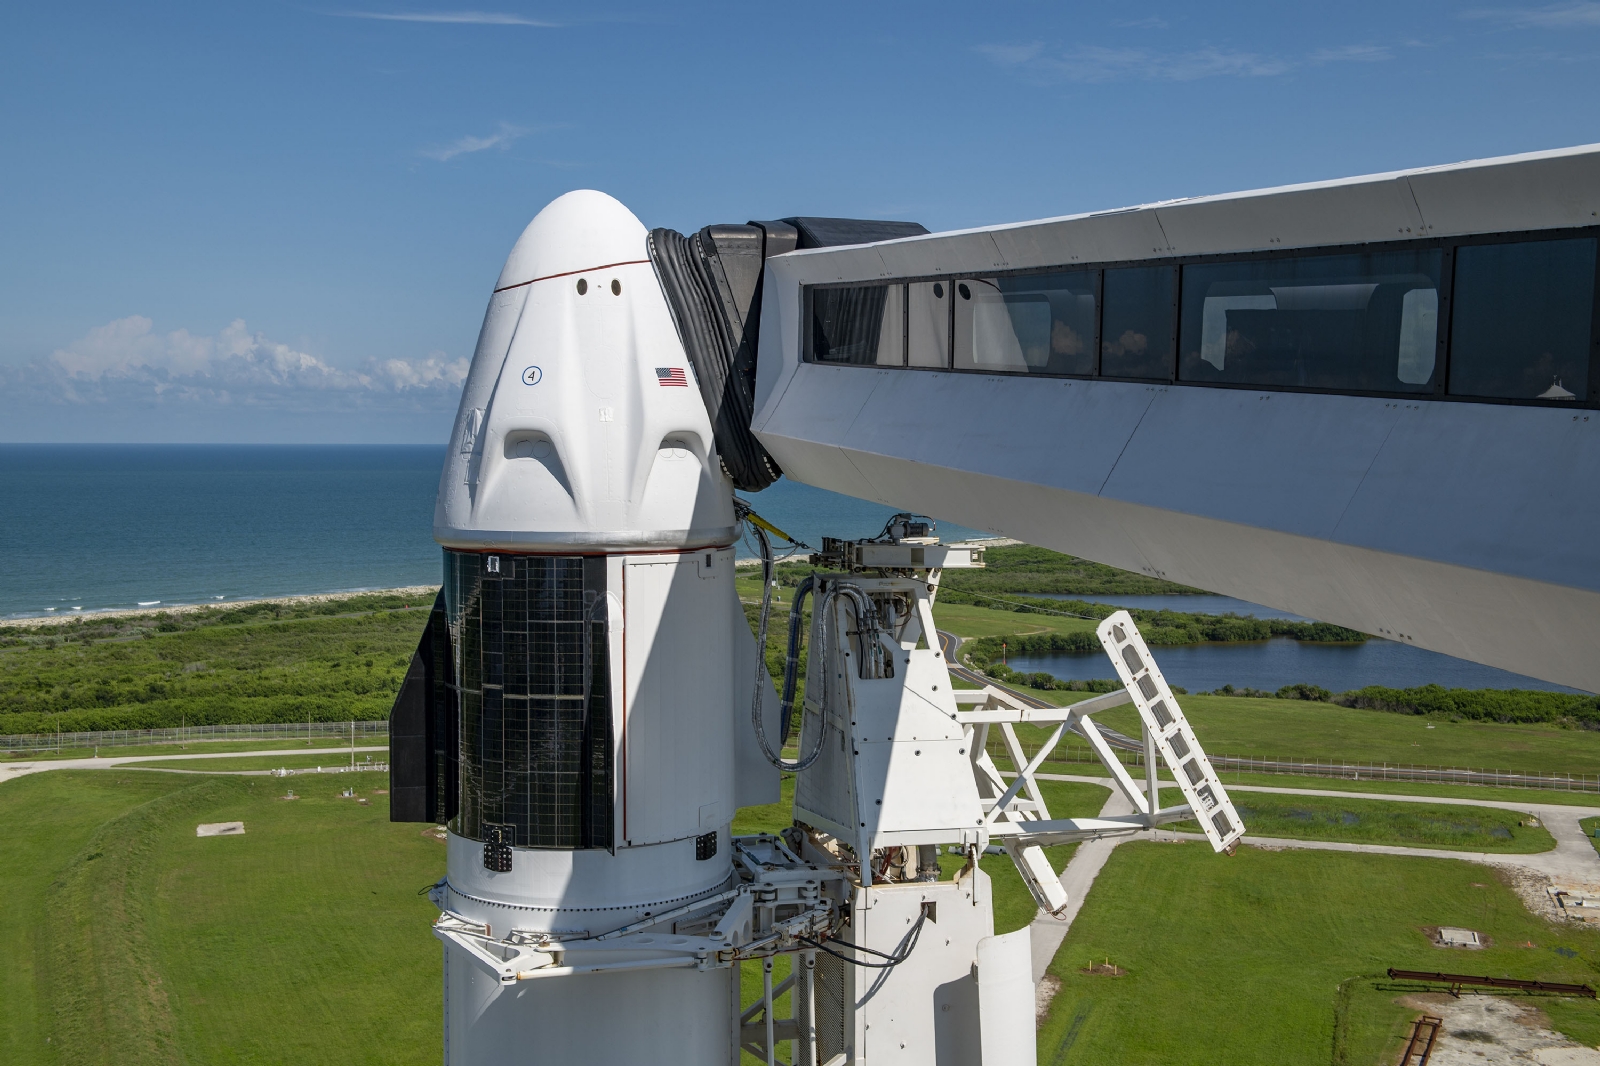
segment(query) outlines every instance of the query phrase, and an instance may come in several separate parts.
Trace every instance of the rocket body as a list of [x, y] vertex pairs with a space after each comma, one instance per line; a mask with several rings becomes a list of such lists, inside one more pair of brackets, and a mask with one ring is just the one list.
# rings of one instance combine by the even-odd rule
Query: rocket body
[[[560, 947], [563, 938], [592, 938], [724, 891], [733, 877], [728, 829], [736, 807], [778, 799], [777, 776], [757, 751], [747, 716], [757, 651], [733, 587], [737, 523], [706, 411], [648, 256], [645, 229], [620, 202], [582, 190], [555, 200], [530, 223], [510, 255], [490, 301], [441, 478], [433, 532], [445, 550], [444, 596], [460, 717], [458, 794], [450, 812], [444, 909], [493, 931]], [[506, 983], [461, 949], [445, 943], [445, 1061], [453, 1066], [509, 1061], [722, 1061], [728, 1057], [735, 999], [730, 969], [645, 969]]]

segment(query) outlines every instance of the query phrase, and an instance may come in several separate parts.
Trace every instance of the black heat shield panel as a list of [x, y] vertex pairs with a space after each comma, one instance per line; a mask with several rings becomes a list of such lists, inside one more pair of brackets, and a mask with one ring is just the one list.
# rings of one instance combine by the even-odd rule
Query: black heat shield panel
[[454, 691], [451, 687], [451, 654], [442, 591], [435, 602], [391, 711], [389, 726], [390, 760], [390, 821], [443, 823], [456, 812], [456, 723]]

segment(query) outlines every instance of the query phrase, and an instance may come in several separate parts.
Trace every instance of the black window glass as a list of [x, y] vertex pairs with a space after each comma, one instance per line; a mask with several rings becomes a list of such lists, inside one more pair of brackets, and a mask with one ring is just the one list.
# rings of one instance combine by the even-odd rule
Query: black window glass
[[612, 750], [603, 557], [484, 555], [447, 550], [445, 594], [460, 703], [459, 809], [453, 828], [462, 836], [483, 841], [492, 827], [508, 827], [515, 846], [555, 848], [609, 848], [612, 837]]
[[1056, 274], [1013, 277], [959, 279], [954, 282], [954, 368], [991, 372], [1090, 375], [1094, 367], [1095, 329], [1095, 271], [1076, 271]]
[[1506, 244], [1461, 246], [1456, 251], [1452, 316], [1449, 392], [1468, 396], [1584, 400], [1587, 396], [1595, 279], [1596, 239], [1590, 238]]
[[1106, 270], [1104, 274], [1101, 353], [1101, 375], [1109, 377], [1169, 379], [1172, 369], [1175, 268], [1158, 266]]
[[[885, 362], [898, 366], [902, 361], [899, 339], [903, 316], [897, 292], [892, 315], [885, 312], [890, 310], [889, 285], [811, 289], [811, 356], [815, 362], [866, 365], [880, 363], [880, 347]], [[884, 337], [886, 326], [890, 336]]]
[[1187, 266], [1183, 268], [1179, 378], [1186, 381], [1305, 387], [1339, 391], [1432, 392], [1437, 348], [1438, 291], [1442, 253], [1436, 248], [1362, 254], [1298, 257]]
[[950, 298], [950, 286], [943, 282], [914, 282], [905, 286], [907, 309], [907, 366], [944, 369], [949, 367]]

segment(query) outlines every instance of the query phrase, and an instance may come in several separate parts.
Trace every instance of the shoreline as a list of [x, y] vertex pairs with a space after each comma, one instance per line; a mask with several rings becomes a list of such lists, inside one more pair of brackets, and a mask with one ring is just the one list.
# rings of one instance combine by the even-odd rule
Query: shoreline
[[51, 614], [34, 617], [0, 619], [0, 628], [11, 628], [62, 625], [94, 619], [118, 619], [165, 614], [187, 614], [263, 604], [299, 604], [324, 602], [366, 595], [392, 595], [412, 593], [434, 597], [440, 586], [422, 585], [387, 588], [242, 599], [215, 602], [86, 611], [73, 611], [66, 614]]

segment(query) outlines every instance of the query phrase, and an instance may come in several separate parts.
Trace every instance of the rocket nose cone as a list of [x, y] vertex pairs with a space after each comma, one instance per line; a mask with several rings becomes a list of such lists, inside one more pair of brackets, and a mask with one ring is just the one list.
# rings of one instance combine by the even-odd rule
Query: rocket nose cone
[[560, 196], [539, 212], [522, 233], [509, 256], [496, 286], [496, 291], [547, 277], [603, 266], [648, 261], [646, 229], [627, 207], [607, 194], [592, 190], [576, 190]]

